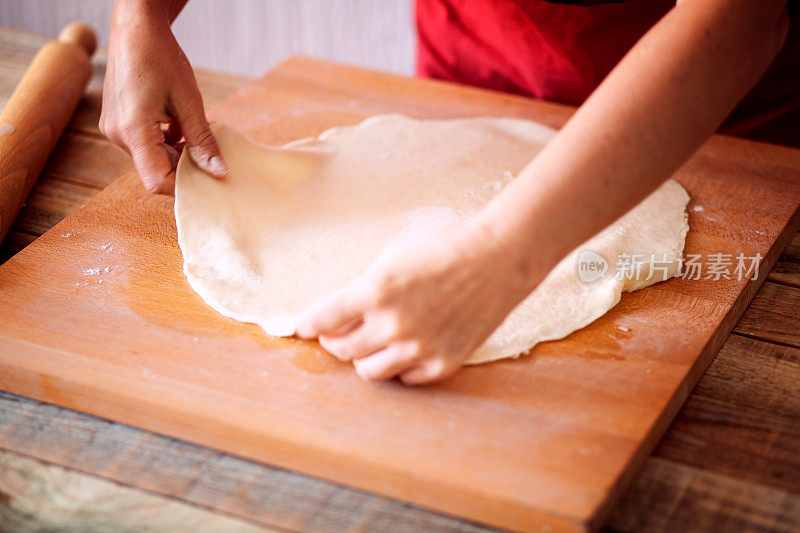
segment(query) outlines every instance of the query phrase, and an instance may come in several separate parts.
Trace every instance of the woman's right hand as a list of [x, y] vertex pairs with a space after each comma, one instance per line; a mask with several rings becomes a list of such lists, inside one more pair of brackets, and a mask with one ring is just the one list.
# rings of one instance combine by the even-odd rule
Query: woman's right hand
[[217, 178], [225, 178], [228, 170], [206, 119], [202, 99], [189, 62], [174, 37], [170, 28], [171, 18], [165, 2], [131, 2], [117, 1], [112, 15], [111, 32], [100, 122], [100, 130], [113, 142], [129, 152], [145, 187], [149, 192], [170, 194], [174, 192], [175, 170], [180, 150], [184, 145], [197, 166]]

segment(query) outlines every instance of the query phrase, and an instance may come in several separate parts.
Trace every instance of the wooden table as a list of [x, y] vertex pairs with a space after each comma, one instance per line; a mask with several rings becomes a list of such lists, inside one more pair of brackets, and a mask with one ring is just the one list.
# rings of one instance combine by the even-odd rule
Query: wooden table
[[[484, 527], [395, 501], [249, 461], [112, 422], [0, 392], [0, 529], [7, 531], [22, 524], [53, 527], [67, 525], [80, 529], [126, 526], [131, 529], [203, 530], [311, 530], [326, 531], [365, 530], [486, 531]], [[606, 524], [608, 530], [796, 530], [800, 524], [800, 237], [795, 237], [646, 465]], [[131, 167], [128, 156], [102, 137], [98, 130], [104, 57], [99, 53], [89, 91], [0, 251], [0, 263], [21, 249]], [[47, 40], [43, 36], [0, 28], [0, 102], [5, 102], [36, 50]], [[198, 70], [197, 76], [208, 109], [248, 83], [248, 79]], [[289, 61], [279, 68], [301, 78], [314, 77], [308, 61]]]

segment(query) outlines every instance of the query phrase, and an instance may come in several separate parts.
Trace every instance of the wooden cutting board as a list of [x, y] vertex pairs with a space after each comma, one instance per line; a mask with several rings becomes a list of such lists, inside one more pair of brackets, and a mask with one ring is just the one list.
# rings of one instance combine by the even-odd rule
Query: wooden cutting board
[[[746, 306], [797, 225], [800, 194], [800, 151], [718, 136], [711, 139], [675, 176], [691, 193], [686, 253], [764, 256], [758, 280], [719, 279], [671, 280], [623, 297], [619, 305], [595, 323], [561, 341], [545, 343], [520, 359], [467, 368], [441, 385], [409, 389], [396, 382], [366, 383], [358, 379], [350, 367], [326, 355], [315, 343], [266, 337], [258, 327], [224, 318], [205, 305], [183, 279], [170, 197], [147, 195], [133, 174], [123, 177], [0, 268], [0, 388], [482, 522], [511, 529], [550, 531], [596, 529], [669, 423]], [[409, 79], [296, 57], [282, 65], [216, 109], [212, 118], [228, 122], [263, 143], [279, 143], [319, 133], [331, 126], [355, 123], [374, 113], [399, 112], [418, 117], [497, 115], [525, 117], [559, 127], [569, 116], [572, 108], [447, 84]]]

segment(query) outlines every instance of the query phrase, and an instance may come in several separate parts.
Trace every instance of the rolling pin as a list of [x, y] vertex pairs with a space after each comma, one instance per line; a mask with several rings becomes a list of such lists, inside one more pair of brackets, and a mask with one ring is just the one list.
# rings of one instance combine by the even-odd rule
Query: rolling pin
[[0, 242], [5, 237], [70, 119], [81, 98], [92, 72], [90, 59], [96, 47], [96, 38], [92, 28], [80, 23], [72, 23], [63, 28], [57, 40], [47, 44], [36, 55], [0, 115]]

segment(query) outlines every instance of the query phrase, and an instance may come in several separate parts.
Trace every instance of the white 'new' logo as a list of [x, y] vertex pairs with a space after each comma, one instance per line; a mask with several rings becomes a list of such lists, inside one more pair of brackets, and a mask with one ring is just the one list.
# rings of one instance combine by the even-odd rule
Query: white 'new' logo
[[590, 283], [602, 278], [608, 270], [608, 263], [601, 255], [591, 250], [584, 250], [579, 253], [577, 263], [578, 276], [580, 280], [586, 283]]

